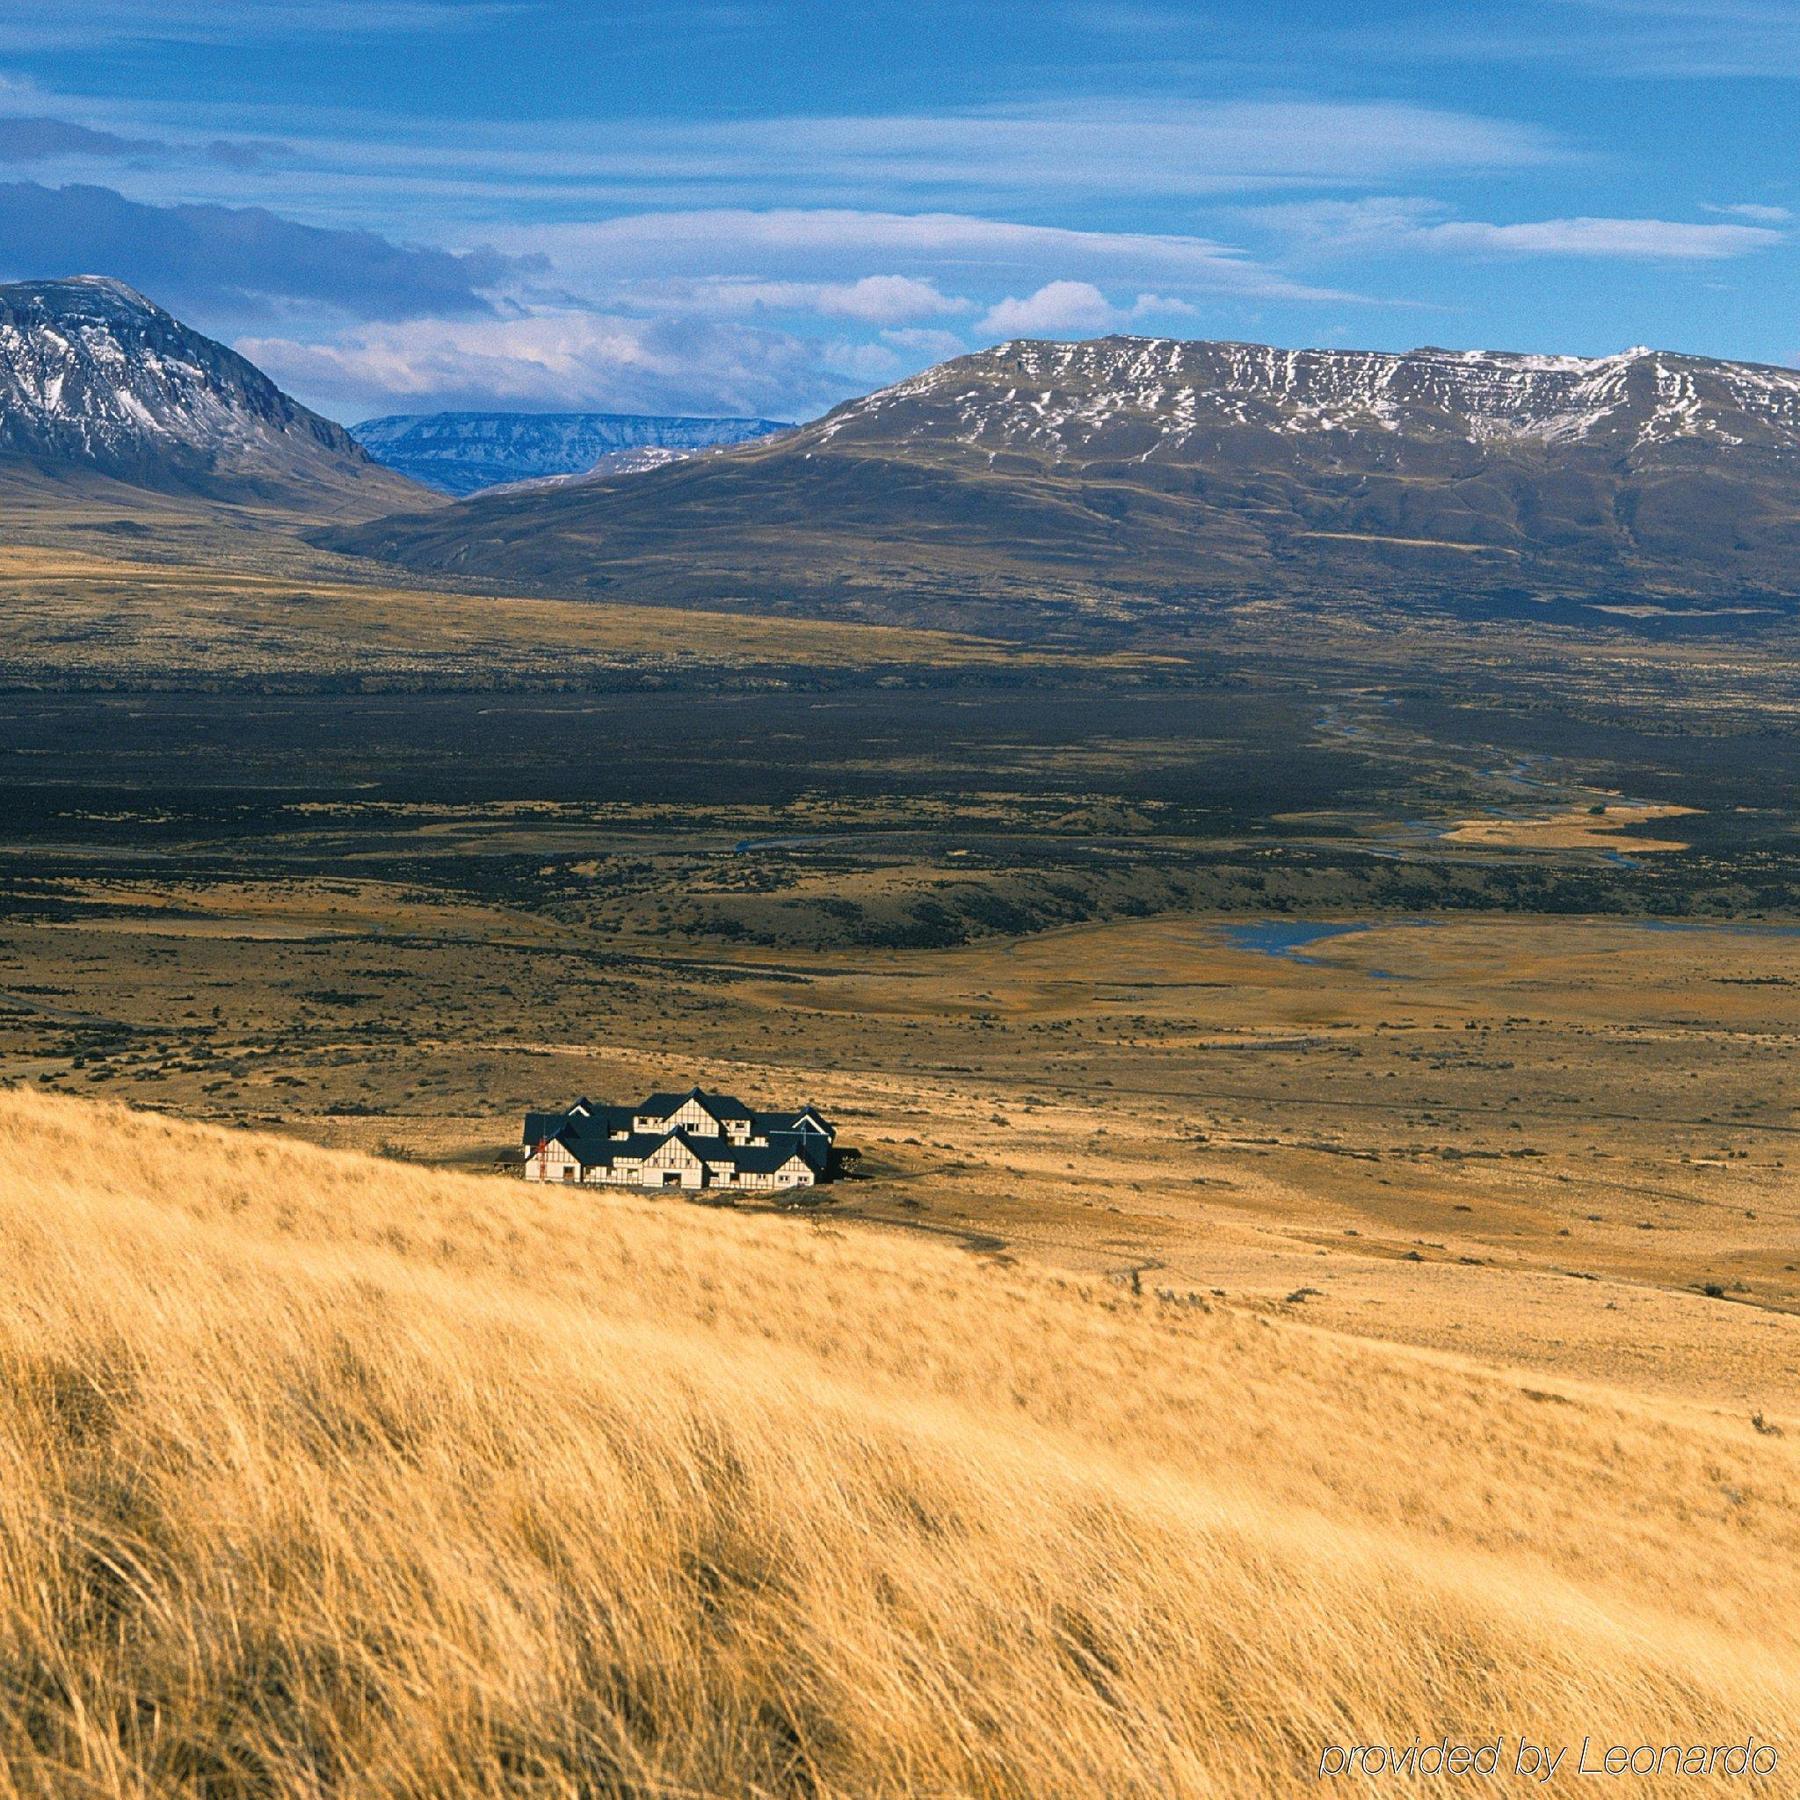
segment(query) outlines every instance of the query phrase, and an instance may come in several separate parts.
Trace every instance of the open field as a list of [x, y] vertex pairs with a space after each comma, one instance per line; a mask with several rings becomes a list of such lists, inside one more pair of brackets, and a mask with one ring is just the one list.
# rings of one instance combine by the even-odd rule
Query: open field
[[4, 694], [6, 830], [0, 844], [0, 1075], [424, 1160], [490, 1168], [526, 1108], [686, 1081], [831, 1106], [870, 1154], [868, 1178], [838, 1192], [845, 1217], [1093, 1275], [1236, 1297], [1347, 1330], [1774, 1416], [1800, 1409], [1800, 1215], [1792, 1070], [1800, 979], [1792, 738], [1766, 720], [1755, 763], [1724, 705], [1561, 720], [1560, 735], [1503, 708], [1200, 668], [1174, 679], [995, 686], [990, 674], [887, 689], [842, 678], [773, 694], [694, 689], [582, 694]]
[[689, 1795], [1292, 1796], [1343, 1743], [1500, 1740], [1508, 1770], [1521, 1744], [1650, 1746], [1666, 1773], [1636, 1791], [1778, 1791], [1772, 1780], [1674, 1772], [1687, 1745], [1791, 1744], [1800, 1723], [1796, 1622], [1779, 1570], [1800, 1554], [1800, 1467], [1793, 1441], [1618, 1391], [1530, 1384], [1454, 1357], [1373, 1347], [1204, 1295], [1178, 1303], [796, 1218], [737, 1218], [667, 1203], [495, 1185], [44, 1097], [0, 1096], [0, 1779], [12, 1793]]
[[835, 1213], [965, 1246], [976, 1259], [1022, 1259], [1151, 1288], [1216, 1293], [1365, 1336], [1388, 1338], [1800, 1421], [1800, 1126], [1793, 1086], [1800, 934], [1531, 919], [1376, 925], [1279, 956], [1234, 943], [1230, 922], [1165, 920], [1094, 925], [937, 953], [690, 954], [568, 938], [539, 920], [343, 882], [312, 890], [231, 890], [9, 929], [0, 943], [1, 1068], [45, 1085], [427, 1161], [490, 1168], [528, 1106], [627, 1095], [695, 1075], [730, 1092], [821, 1101], [868, 1154], [865, 1177], [833, 1191]]
[[955, 634], [836, 623], [781, 622], [701, 613], [681, 622], [660, 608], [411, 589], [369, 581], [367, 569], [342, 569], [296, 545], [256, 538], [274, 553], [228, 561], [153, 562], [64, 547], [0, 547], [0, 666], [8, 682], [53, 688], [216, 687], [382, 688], [442, 685], [489, 688], [579, 686], [683, 667], [712, 674], [792, 665], [857, 669], [998, 662], [998, 647]]
[[[159, 567], [54, 545], [0, 552], [0, 1083], [0, 1367], [0, 1793], [815, 1795], [1291, 1795], [1323, 1744], [1385, 1733], [1776, 1741], [1800, 1749], [1786, 1590], [1800, 1425], [1800, 904], [1800, 734], [1786, 665], [1722, 640], [1440, 632], [1429, 683], [1412, 636], [1361, 637], [1353, 615], [1273, 651], [1239, 614], [1171, 647], [1079, 655], [916, 631], [682, 614], [621, 606], [377, 589], [289, 544]], [[863, 1161], [810, 1212], [743, 1218], [669, 1203], [533, 1193], [499, 1168], [526, 1109], [698, 1080], [767, 1104], [822, 1103]]]

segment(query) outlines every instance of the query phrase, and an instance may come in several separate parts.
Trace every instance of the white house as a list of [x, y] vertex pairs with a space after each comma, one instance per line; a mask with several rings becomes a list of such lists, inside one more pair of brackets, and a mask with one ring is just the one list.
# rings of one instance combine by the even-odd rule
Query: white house
[[831, 1173], [835, 1129], [815, 1107], [792, 1112], [755, 1113], [734, 1097], [693, 1088], [684, 1093], [658, 1093], [633, 1108], [614, 1107], [580, 1099], [563, 1113], [528, 1112], [523, 1125], [524, 1173], [526, 1180], [688, 1190], [778, 1191], [813, 1186]]

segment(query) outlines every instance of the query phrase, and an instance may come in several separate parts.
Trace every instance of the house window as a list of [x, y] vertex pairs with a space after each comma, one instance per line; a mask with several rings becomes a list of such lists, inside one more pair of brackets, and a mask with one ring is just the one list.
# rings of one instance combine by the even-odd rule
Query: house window
[[562, 1171], [562, 1178], [565, 1182], [574, 1180], [576, 1176], [576, 1170], [572, 1167], [565, 1167]]

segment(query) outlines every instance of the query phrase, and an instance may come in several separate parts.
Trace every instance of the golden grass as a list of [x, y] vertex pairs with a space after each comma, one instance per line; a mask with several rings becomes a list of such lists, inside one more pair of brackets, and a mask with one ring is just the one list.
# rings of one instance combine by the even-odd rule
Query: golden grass
[[1444, 841], [1498, 847], [1546, 850], [1567, 849], [1624, 849], [1633, 854], [1679, 852], [1691, 848], [1687, 842], [1670, 839], [1626, 838], [1622, 835], [1629, 826], [1664, 819], [1693, 815], [1697, 809], [1680, 804], [1614, 803], [1593, 809], [1574, 807], [1541, 818], [1491, 817], [1463, 820], [1441, 834]]
[[[1589, 1391], [1554, 1397], [1443, 1357], [1371, 1347], [1241, 1314], [1058, 1280], [827, 1226], [443, 1174], [19, 1091], [0, 1096], [0, 1795], [1291, 1795], [1307, 1788], [1325, 1743], [1528, 1733], [1541, 1742], [1774, 1742], [1800, 1758], [1800, 1630], [1787, 1577], [1800, 1553], [1800, 1467], [1791, 1442]], [[1747, 1783], [1690, 1777], [1679, 1792], [1743, 1791]]]
[[[132, 559], [53, 547], [0, 545], [1, 650], [10, 664], [65, 680], [80, 674], [117, 679], [123, 669], [204, 668], [220, 673], [454, 672], [464, 683], [563, 674], [612, 659], [849, 668], [892, 665], [942, 666], [1053, 661], [1052, 655], [946, 631], [694, 609], [675, 616], [665, 607], [611, 601], [473, 594], [349, 579], [328, 559], [281, 542], [272, 570]], [[1089, 665], [1136, 667], [1157, 659], [1123, 654], [1086, 659]]]

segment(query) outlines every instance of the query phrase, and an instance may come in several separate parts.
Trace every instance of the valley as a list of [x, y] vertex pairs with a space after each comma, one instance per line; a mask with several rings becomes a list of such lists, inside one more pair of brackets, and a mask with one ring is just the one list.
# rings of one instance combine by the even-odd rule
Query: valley
[[[1785, 1771], [1800, 1729], [1785, 1573], [1800, 1514], [1800, 690], [1791, 548], [1800, 393], [1790, 373], [1645, 352], [1595, 359], [1022, 341], [945, 364], [784, 435], [447, 502], [128, 289], [82, 280], [0, 289], [30, 325], [0, 500], [0, 1791], [285, 1796], [1195, 1796], [1288, 1800], [1351, 1734], [1759, 1744]], [[725, 1206], [519, 1177], [522, 1114], [697, 1084], [830, 1116], [843, 1177]], [[610, 414], [381, 420], [450, 486], [583, 443]], [[1668, 1792], [1739, 1792], [1716, 1770]]]
[[1279, 623], [1528, 623], [1682, 634], [1732, 620], [1737, 636], [1775, 634], [1790, 645], [1795, 624], [1800, 374], [1641, 349], [1601, 359], [1419, 349], [1399, 355], [1116, 336], [1071, 344], [1021, 338], [949, 361], [840, 407], [798, 430], [629, 478], [475, 497], [458, 508], [354, 522], [319, 534], [333, 550], [422, 572], [602, 598], [626, 593], [663, 604], [966, 629], [1102, 647], [1231, 625], [1253, 634]]
[[[349, 691], [222, 681], [220, 691], [5, 693], [7, 831], [0, 847], [0, 1074], [49, 1088], [451, 1167], [492, 1171], [525, 1108], [685, 1080], [817, 1098], [865, 1153], [863, 1172], [830, 1200], [834, 1228], [943, 1238], [980, 1263], [1017, 1260], [1160, 1294], [1217, 1297], [1312, 1324], [1742, 1414], [1800, 1409], [1792, 1064], [1800, 948], [1779, 706], [1759, 702], [1756, 670], [1718, 648], [1631, 652], [1631, 684], [1566, 669], [1560, 708], [1460, 676], [1430, 696], [1331, 666], [1088, 664], [1075, 687], [1054, 655], [1001, 671], [979, 642], [907, 638], [880, 669], [854, 667], [855, 628], [835, 627], [841, 660], [761, 666], [755, 627], [720, 621], [747, 668], [679, 668], [634, 639], [638, 663], [589, 675], [586, 691]], [[627, 608], [575, 607], [595, 631], [643, 627]]]

